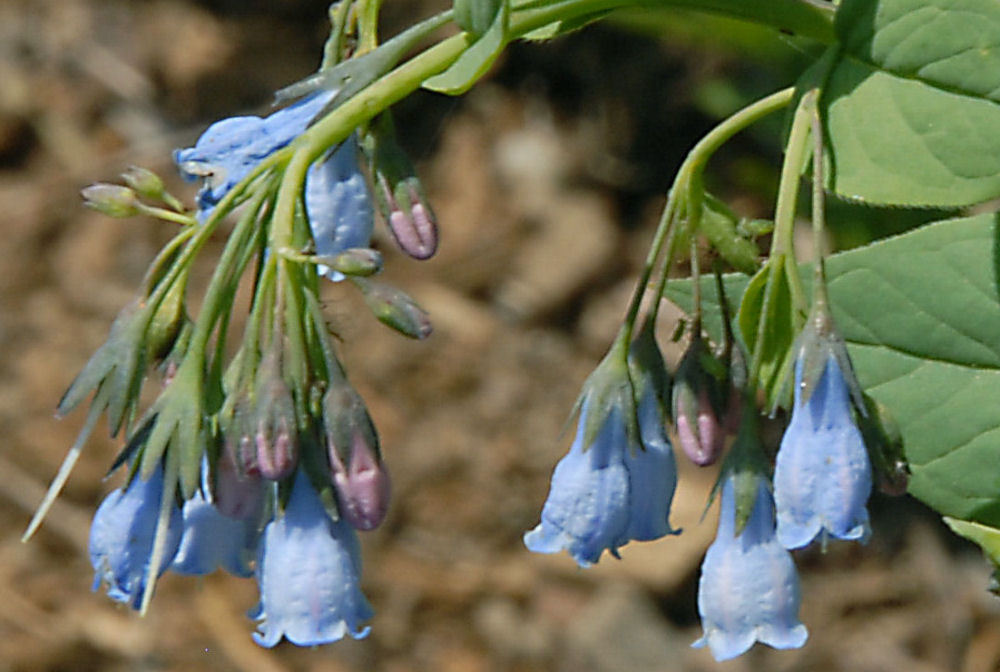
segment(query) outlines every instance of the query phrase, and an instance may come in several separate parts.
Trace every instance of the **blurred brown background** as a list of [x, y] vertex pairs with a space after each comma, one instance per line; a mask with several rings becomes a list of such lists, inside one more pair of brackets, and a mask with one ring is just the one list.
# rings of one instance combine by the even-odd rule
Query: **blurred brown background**
[[[179, 183], [169, 159], [172, 148], [189, 145], [211, 120], [236, 113], [265, 112], [271, 91], [315, 69], [326, 30], [325, 3], [302, 0], [244, 1], [3, 0], [0, 8], [0, 459], [0, 671], [199, 670], [447, 672], [721, 670], [707, 652], [688, 648], [700, 634], [695, 603], [699, 560], [714, 534], [714, 512], [700, 520], [705, 496], [715, 476], [683, 464], [672, 522], [684, 535], [624, 549], [622, 563], [606, 557], [596, 568], [581, 572], [567, 556], [532, 556], [521, 546], [521, 534], [536, 524], [552, 468], [569, 442], [559, 431], [586, 375], [604, 352], [621, 318], [673, 171], [698, 135], [751, 94], [767, 93], [791, 82], [799, 54], [755, 31], [689, 16], [641, 17], [588, 29], [550, 45], [514, 45], [488, 80], [459, 101], [420, 93], [397, 109], [400, 131], [422, 169], [441, 222], [443, 241], [437, 258], [423, 264], [401, 257], [381, 238], [391, 275], [430, 311], [437, 330], [427, 342], [413, 343], [380, 328], [346, 288], [330, 286], [327, 306], [343, 337], [346, 365], [379, 426], [396, 491], [387, 523], [363, 537], [366, 591], [377, 612], [370, 638], [313, 649], [256, 647], [245, 611], [256, 603], [255, 583], [217, 574], [202, 580], [165, 576], [144, 620], [89, 589], [92, 575], [86, 555], [87, 526], [98, 501], [119, 480], [101, 481], [117, 445], [100, 435], [91, 441], [61, 500], [34, 541], [24, 546], [18, 538], [83, 420], [78, 413], [59, 423], [51, 415], [61, 392], [107, 333], [110, 321], [131, 296], [169, 226], [144, 220], [113, 221], [81, 207], [78, 189], [95, 180], [112, 180], [132, 162], [165, 174], [174, 191], [190, 199], [196, 186]], [[982, 671], [1000, 669], [1000, 603], [986, 592], [988, 569], [977, 550], [949, 536], [933, 514], [911, 500], [875, 496], [871, 504], [875, 534], [869, 546], [842, 545], [798, 554], [810, 641], [801, 651], [775, 652], [760, 646], [725, 670]], [[748, 216], [766, 216], [777, 163], [777, 121], [726, 149], [712, 172], [713, 187]], [[441, 7], [430, 0], [387, 0], [384, 15], [390, 32]], [[674, 360], [678, 346], [666, 346], [677, 315], [668, 309], [660, 336]]]

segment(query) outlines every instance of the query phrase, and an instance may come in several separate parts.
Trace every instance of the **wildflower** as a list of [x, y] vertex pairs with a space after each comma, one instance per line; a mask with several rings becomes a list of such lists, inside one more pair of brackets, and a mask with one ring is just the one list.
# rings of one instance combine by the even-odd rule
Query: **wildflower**
[[[305, 130], [316, 115], [320, 113], [332, 97], [332, 91], [313, 95], [263, 118], [253, 116], [235, 117], [217, 122], [208, 128], [193, 147], [175, 151], [174, 159], [186, 179], [203, 179], [204, 183], [197, 197], [200, 219], [204, 220], [228, 191], [249, 174], [266, 157], [289, 144]], [[372, 233], [374, 212], [372, 198], [365, 177], [358, 166], [356, 133], [308, 169], [305, 185], [305, 204], [317, 255], [331, 257], [347, 249], [368, 247]], [[345, 276], [339, 272], [321, 265], [318, 272], [337, 282]]]
[[[357, 135], [351, 135], [340, 147], [330, 153], [326, 159], [310, 168], [307, 177], [305, 191], [306, 210], [315, 244], [316, 253], [321, 256], [332, 257], [350, 248], [364, 248], [368, 246], [372, 235], [374, 216], [372, 198], [365, 177], [360, 170], [357, 158]], [[319, 272], [335, 282], [344, 278], [343, 273], [321, 265]]]
[[[128, 604], [134, 609], [139, 608], [146, 586], [164, 485], [163, 467], [159, 465], [147, 481], [143, 481], [137, 474], [125, 490], [116, 490], [108, 495], [97, 510], [90, 530], [89, 553], [95, 573], [94, 591], [104, 582], [109, 597], [116, 601]], [[154, 575], [160, 576], [168, 567], [177, 550], [181, 535], [182, 519], [179, 508], [174, 506], [170, 513], [166, 536], [164, 560]]]
[[226, 517], [199, 490], [194, 497], [185, 502], [182, 510], [183, 530], [180, 543], [170, 568], [179, 574], [196, 575], [207, 575], [220, 566], [235, 576], [248, 577], [252, 575], [250, 563], [256, 544], [256, 521], [245, 518], [241, 519]]
[[225, 119], [212, 124], [201, 136], [192, 148], [175, 150], [174, 159], [184, 178], [192, 181], [200, 178], [205, 181], [197, 196], [199, 218], [205, 218], [230, 189], [252, 172], [259, 162], [290, 143], [304, 131], [315, 116], [320, 113], [332, 97], [332, 93], [321, 93], [309, 97], [263, 118], [255, 116], [244, 116]]
[[540, 525], [524, 535], [524, 542], [531, 552], [554, 553], [566, 549], [582, 568], [597, 562], [605, 548], [618, 558], [617, 549], [631, 540], [651, 540], [672, 533], [668, 520], [670, 503], [677, 482], [673, 454], [666, 436], [655, 393], [648, 389], [642, 398], [638, 413], [643, 446], [630, 444], [621, 408], [616, 408], [607, 417], [592, 443], [584, 445], [585, 430], [590, 412], [589, 401], [584, 403], [579, 422], [577, 435], [569, 452], [557, 465], [552, 478], [550, 494], [543, 508]]
[[699, 584], [698, 607], [705, 634], [692, 645], [699, 648], [707, 645], [718, 662], [742, 655], [756, 640], [778, 649], [797, 648], [805, 643], [808, 633], [798, 618], [800, 596], [798, 579], [791, 555], [776, 540], [772, 499], [765, 480], [757, 477], [755, 501], [744, 530], [736, 535], [736, 499], [733, 476], [727, 476], [722, 489], [718, 534], [704, 558]]
[[260, 546], [257, 573], [261, 596], [260, 601], [252, 616], [260, 621], [254, 639], [259, 645], [270, 648], [277, 644], [283, 636], [296, 645], [310, 646], [334, 642], [348, 634], [357, 639], [368, 635], [370, 627], [361, 627], [360, 623], [371, 618], [374, 613], [359, 587], [361, 568], [360, 549], [355, 531], [342, 516], [338, 521], [332, 520], [301, 469], [294, 483], [286, 510], [267, 525]]
[[807, 399], [803, 399], [803, 357], [795, 363], [795, 402], [791, 421], [783, 437], [776, 461], [774, 482], [777, 513], [777, 536], [782, 545], [790, 549], [806, 546], [818, 536], [825, 542], [828, 535], [838, 539], [866, 541], [870, 533], [866, 503], [872, 488], [871, 467], [862, 436], [853, 419], [847, 382], [835, 355], [829, 351], [819, 378]]

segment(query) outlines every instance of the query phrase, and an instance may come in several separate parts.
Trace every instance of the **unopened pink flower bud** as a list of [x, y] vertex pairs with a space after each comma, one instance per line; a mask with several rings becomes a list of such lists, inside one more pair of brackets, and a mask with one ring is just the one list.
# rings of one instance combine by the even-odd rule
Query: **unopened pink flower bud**
[[297, 446], [286, 423], [282, 423], [276, 428], [268, 428], [262, 421], [254, 438], [254, 444], [256, 448], [256, 463], [257, 469], [262, 477], [271, 480], [279, 480], [291, 475], [296, 465], [297, 453]]
[[411, 183], [405, 183], [406, 197], [399, 197], [397, 206], [396, 198], [390, 201], [395, 206], [388, 219], [390, 229], [399, 247], [408, 255], [419, 260], [430, 258], [436, 252], [439, 236], [435, 217], [428, 207], [426, 207], [416, 188]]
[[373, 448], [364, 438], [361, 432], [354, 432], [349, 464], [344, 466], [335, 447], [331, 445], [330, 450], [331, 469], [334, 485], [337, 491], [341, 515], [355, 528], [361, 530], [371, 530], [378, 526], [384, 519], [388, 509], [391, 487], [388, 473], [383, 463], [378, 459]]
[[700, 466], [707, 466], [713, 464], [721, 454], [724, 446], [725, 431], [720, 425], [706, 390], [701, 389], [696, 398], [690, 390], [684, 390], [675, 396], [676, 403], [675, 414], [678, 440], [682, 448], [691, 461]]

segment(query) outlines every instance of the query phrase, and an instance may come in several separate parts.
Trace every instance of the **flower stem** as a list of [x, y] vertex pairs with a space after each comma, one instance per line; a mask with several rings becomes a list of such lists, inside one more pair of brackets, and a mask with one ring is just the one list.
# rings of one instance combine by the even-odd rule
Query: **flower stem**
[[[702, 138], [689, 153], [679, 170], [669, 193], [668, 198], [646, 259], [641, 277], [631, 301], [623, 327], [630, 338], [647, 287], [665, 241], [669, 241], [663, 271], [655, 293], [656, 298], [662, 296], [673, 258], [676, 235], [674, 224], [683, 195], [688, 193], [689, 186], [693, 183], [700, 185], [704, 168], [711, 156], [726, 142], [736, 134], [768, 115], [785, 107], [793, 98], [795, 88], [789, 87], [750, 104], [723, 121]], [[659, 299], [651, 306], [650, 319], [655, 319], [659, 306]], [[688, 205], [686, 198], [682, 205]]]

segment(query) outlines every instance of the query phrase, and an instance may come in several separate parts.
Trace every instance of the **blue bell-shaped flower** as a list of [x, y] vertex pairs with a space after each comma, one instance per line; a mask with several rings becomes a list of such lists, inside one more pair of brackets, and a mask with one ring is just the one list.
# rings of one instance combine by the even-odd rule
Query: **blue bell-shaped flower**
[[333, 522], [304, 473], [299, 470], [286, 509], [266, 526], [260, 546], [257, 574], [260, 590], [260, 601], [252, 616], [260, 621], [254, 640], [263, 647], [273, 647], [284, 637], [298, 646], [311, 646], [334, 642], [349, 634], [356, 639], [366, 637], [371, 628], [360, 624], [374, 616], [371, 607], [360, 589], [361, 561], [358, 540], [354, 530], [343, 517]]
[[827, 356], [821, 373], [808, 398], [804, 399], [802, 357], [796, 362], [794, 410], [777, 455], [774, 480], [778, 540], [789, 550], [806, 546], [818, 537], [866, 541], [870, 534], [869, 520], [866, 504], [872, 488], [871, 466], [862, 435], [853, 419], [848, 386], [837, 357], [831, 351]]
[[[107, 594], [114, 600], [138, 609], [143, 598], [152, 555], [164, 484], [163, 468], [160, 464], [146, 482], [136, 475], [126, 489], [113, 491], [103, 500], [96, 513], [90, 530], [89, 549], [91, 563], [95, 571], [94, 591], [103, 583], [107, 585]], [[170, 513], [166, 536], [164, 559], [155, 576], [161, 575], [169, 567], [178, 547], [182, 529], [182, 516], [179, 508], [174, 506]]]
[[698, 647], [708, 646], [716, 660], [723, 661], [741, 655], [757, 641], [782, 649], [802, 647], [807, 638], [807, 631], [798, 618], [800, 595], [797, 573], [790, 553], [781, 546], [775, 537], [774, 508], [765, 478], [756, 477], [756, 498], [744, 529], [736, 535], [736, 499], [733, 475], [725, 476], [722, 489], [718, 533], [703, 562], [697, 602], [705, 635], [692, 645]]

